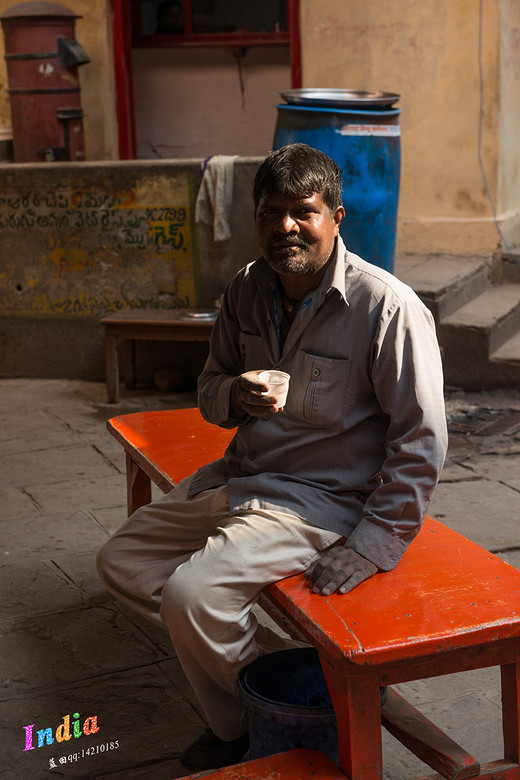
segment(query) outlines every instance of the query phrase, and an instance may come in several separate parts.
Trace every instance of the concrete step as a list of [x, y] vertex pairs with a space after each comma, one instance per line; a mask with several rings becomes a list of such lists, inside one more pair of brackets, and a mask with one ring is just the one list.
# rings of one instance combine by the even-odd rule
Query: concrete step
[[477, 331], [487, 340], [487, 355], [497, 349], [516, 333], [520, 328], [520, 284], [504, 284], [492, 287], [450, 315], [442, 319], [440, 323], [440, 330], [467, 328]]
[[502, 362], [507, 363], [520, 363], [520, 331], [513, 336], [513, 337], [509, 339], [500, 347], [491, 354], [491, 360], [498, 363]]
[[499, 350], [516, 337], [520, 330], [520, 284], [501, 284], [490, 288], [467, 304], [443, 319], [438, 324], [438, 332], [439, 342], [443, 351], [443, 360], [447, 383], [469, 390], [474, 390], [507, 386], [520, 381], [520, 362], [511, 357], [507, 362], [502, 359]]
[[414, 289], [433, 314], [437, 323], [464, 306], [491, 286], [492, 268], [492, 259], [481, 257], [464, 257], [448, 255], [416, 255], [396, 254], [395, 275]]
[[446, 255], [414, 255], [396, 254], [395, 275], [413, 288], [435, 317], [442, 352], [446, 383], [467, 390], [479, 390], [520, 385], [520, 271], [511, 258], [495, 257], [465, 257]]

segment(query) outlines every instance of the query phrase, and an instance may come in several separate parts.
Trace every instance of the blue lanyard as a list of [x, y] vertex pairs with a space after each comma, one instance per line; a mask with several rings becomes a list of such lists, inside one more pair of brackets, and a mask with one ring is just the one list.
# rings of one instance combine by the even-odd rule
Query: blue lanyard
[[273, 312], [273, 316], [275, 328], [276, 336], [277, 336], [278, 344], [280, 344], [280, 337], [281, 333], [280, 328], [280, 320], [278, 308], [277, 303], [277, 295], [275, 290], [273, 288], [272, 292]]

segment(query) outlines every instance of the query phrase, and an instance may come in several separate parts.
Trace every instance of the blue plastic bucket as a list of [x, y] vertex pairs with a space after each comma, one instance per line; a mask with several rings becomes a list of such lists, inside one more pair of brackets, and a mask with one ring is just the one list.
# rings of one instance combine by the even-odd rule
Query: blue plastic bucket
[[251, 758], [259, 758], [294, 748], [320, 749], [338, 765], [338, 748], [336, 719], [317, 651], [311, 647], [282, 651], [263, 656], [241, 671], [239, 678], [239, 685], [248, 717]]
[[342, 170], [343, 182], [343, 204], [347, 214], [339, 230], [347, 248], [373, 264], [391, 272], [394, 268], [400, 172], [400, 129], [399, 122], [400, 108], [348, 109], [281, 104], [277, 106], [278, 113], [274, 143], [275, 150], [289, 143], [300, 142], [322, 151], [332, 158]]

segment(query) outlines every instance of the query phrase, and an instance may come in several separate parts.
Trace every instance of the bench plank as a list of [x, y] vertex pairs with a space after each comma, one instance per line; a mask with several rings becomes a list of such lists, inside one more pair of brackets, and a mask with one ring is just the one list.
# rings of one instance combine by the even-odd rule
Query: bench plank
[[[202, 466], [221, 457], [234, 434], [234, 429], [228, 430], [209, 425], [202, 417], [197, 409], [182, 409], [157, 412], [146, 412], [123, 415], [110, 419], [107, 423], [108, 430], [119, 441], [136, 465], [165, 493], [182, 479], [188, 476]], [[137, 495], [130, 498], [129, 514], [145, 503]], [[182, 415], [182, 436], [179, 436], [178, 423]]]
[[326, 755], [320, 752], [302, 749], [296, 749], [264, 758], [256, 759], [216, 770], [210, 773], [205, 772], [189, 775], [180, 780], [194, 780], [199, 778], [223, 780], [345, 780], [346, 776]]
[[336, 594], [316, 599], [302, 577], [291, 577], [274, 584], [266, 589], [294, 620], [310, 634], [318, 630], [327, 646], [327, 652], [359, 666], [387, 667], [396, 662], [413, 661], [473, 647], [479, 651], [489, 643], [511, 640], [518, 642], [520, 635], [520, 573], [513, 567], [441, 523], [426, 517], [421, 531], [394, 570], [377, 574], [359, 585], [346, 597]]

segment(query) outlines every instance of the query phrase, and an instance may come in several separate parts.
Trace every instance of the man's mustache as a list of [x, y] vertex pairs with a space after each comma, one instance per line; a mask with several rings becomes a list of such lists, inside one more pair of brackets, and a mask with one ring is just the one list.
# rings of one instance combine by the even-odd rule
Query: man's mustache
[[309, 244], [301, 238], [297, 238], [289, 236], [281, 236], [268, 242], [268, 248], [285, 247], [299, 247], [305, 249], [309, 249]]

